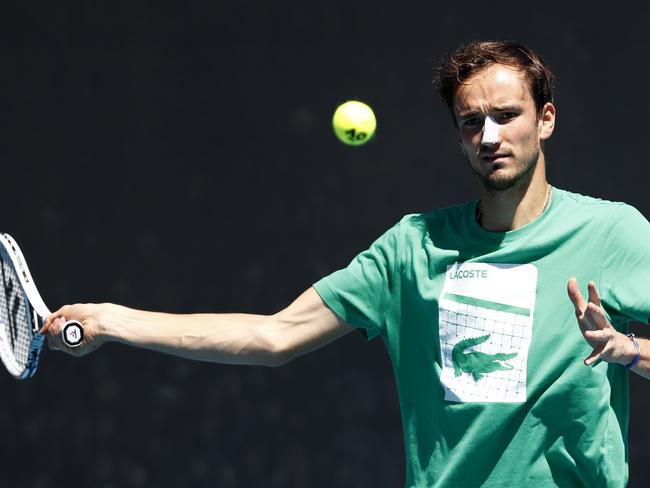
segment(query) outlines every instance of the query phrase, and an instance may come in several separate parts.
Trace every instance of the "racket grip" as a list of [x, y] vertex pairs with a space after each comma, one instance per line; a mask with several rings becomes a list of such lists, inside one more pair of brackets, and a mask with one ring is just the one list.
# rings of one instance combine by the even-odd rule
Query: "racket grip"
[[70, 320], [65, 323], [61, 331], [61, 337], [65, 345], [71, 348], [78, 347], [83, 341], [84, 333], [83, 329], [83, 325], [78, 321], [74, 320]]

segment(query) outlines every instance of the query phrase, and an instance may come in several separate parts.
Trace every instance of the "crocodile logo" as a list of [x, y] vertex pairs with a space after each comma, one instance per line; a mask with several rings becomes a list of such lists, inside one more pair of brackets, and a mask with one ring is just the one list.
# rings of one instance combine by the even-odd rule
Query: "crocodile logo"
[[485, 374], [497, 371], [513, 370], [513, 366], [501, 363], [516, 357], [518, 353], [504, 353], [488, 354], [477, 351], [465, 352], [465, 350], [483, 343], [488, 340], [491, 334], [462, 340], [455, 345], [452, 350], [452, 357], [455, 377], [459, 376], [464, 372], [471, 374], [475, 382], [478, 382]]

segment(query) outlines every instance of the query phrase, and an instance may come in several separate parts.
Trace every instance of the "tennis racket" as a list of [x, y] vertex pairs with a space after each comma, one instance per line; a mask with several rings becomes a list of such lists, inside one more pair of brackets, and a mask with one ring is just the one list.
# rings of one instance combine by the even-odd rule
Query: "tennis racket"
[[[10, 374], [19, 379], [27, 379], [34, 375], [39, 364], [41, 352], [45, 339], [39, 331], [50, 312], [43, 301], [34, 283], [21, 250], [13, 238], [7, 234], [0, 234], [0, 357]], [[77, 321], [68, 321], [64, 326], [61, 333], [63, 342], [69, 347], [78, 347], [83, 342], [83, 325]]]

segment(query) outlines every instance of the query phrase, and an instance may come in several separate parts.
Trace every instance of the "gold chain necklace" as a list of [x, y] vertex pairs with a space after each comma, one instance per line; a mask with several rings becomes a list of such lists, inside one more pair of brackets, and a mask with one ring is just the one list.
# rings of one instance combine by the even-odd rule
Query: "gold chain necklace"
[[[547, 183], [547, 189], [544, 204], [538, 213], [536, 218], [543, 214], [548, 208], [552, 191], [550, 190], [552, 189], [551, 185]], [[477, 207], [476, 219], [480, 226], [481, 225], [482, 209], [481, 201], [479, 200]]]

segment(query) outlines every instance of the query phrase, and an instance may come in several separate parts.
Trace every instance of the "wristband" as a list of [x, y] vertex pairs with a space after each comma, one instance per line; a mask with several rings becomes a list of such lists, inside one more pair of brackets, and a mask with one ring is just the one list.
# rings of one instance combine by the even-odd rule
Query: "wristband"
[[635, 357], [627, 366], [626, 364], [626, 369], [630, 369], [639, 361], [640, 357], [640, 347], [633, 333], [629, 333], [625, 335], [630, 338], [633, 342], [637, 350], [637, 352]]

